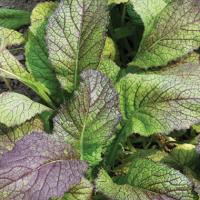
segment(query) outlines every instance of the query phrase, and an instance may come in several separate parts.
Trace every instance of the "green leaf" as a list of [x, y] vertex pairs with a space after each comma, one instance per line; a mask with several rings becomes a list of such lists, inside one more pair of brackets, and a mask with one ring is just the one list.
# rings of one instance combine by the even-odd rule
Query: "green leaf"
[[57, 9], [50, 19], [47, 29], [47, 42], [49, 50], [49, 57], [53, 65], [54, 65], [58, 80], [59, 80], [63, 88], [70, 92], [74, 90], [79, 82], [79, 74], [85, 69], [95, 69], [98, 67], [103, 49], [105, 40], [105, 36], [108, 19], [107, 4], [105, 0], [75, 0], [71, 1], [63, 0], [59, 5]]
[[185, 79], [180, 78], [176, 76], [153, 75], [149, 74], [145, 75], [132, 75], [130, 74], [121, 79], [117, 86], [117, 89], [120, 95], [120, 106], [125, 126], [123, 131], [127, 134], [135, 133], [139, 133], [140, 135], [147, 136], [157, 133], [162, 133], [169, 134], [171, 131], [176, 130], [187, 129], [194, 124], [198, 123], [200, 119], [200, 97], [200, 85], [191, 81], [185, 81]]
[[[137, 66], [143, 68], [147, 68], [155, 66], [160, 66], [167, 65], [169, 61], [175, 60], [180, 57], [190, 52], [195, 49], [199, 49], [200, 39], [200, 2], [195, 0], [175, 0], [171, 3], [170, 3], [161, 10], [160, 8], [156, 14], [151, 16], [151, 9], [153, 12], [152, 5], [154, 8], [154, 4], [149, 3], [149, 7], [150, 11], [148, 12], [141, 7], [141, 5], [146, 6], [139, 0], [132, 0], [134, 8], [138, 10], [138, 13], [143, 19], [145, 26], [145, 32], [138, 52], [136, 56], [133, 61], [128, 65], [133, 66]], [[153, 0], [159, 4], [160, 1], [157, 1]]]
[[132, 165], [129, 170], [127, 177], [127, 181], [130, 185], [154, 192], [155, 193], [162, 194], [166, 196], [166, 200], [168, 198], [176, 199], [179, 200], [179, 199], [183, 200], [198, 199], [197, 196], [191, 191], [193, 190], [191, 182], [182, 174], [178, 171], [171, 168], [163, 164], [156, 163], [153, 161], [146, 159], [135, 159], [137, 160], [133, 160]]
[[118, 67], [116, 63], [109, 59], [105, 59], [101, 60], [101, 61], [97, 69], [111, 80], [114, 85], [117, 81], [119, 77], [120, 69], [119, 65]]
[[0, 48], [7, 47], [7, 46], [20, 45], [24, 43], [25, 41], [24, 36], [23, 38], [23, 34], [20, 33], [11, 29], [3, 28], [5, 27], [0, 27]]
[[181, 144], [179, 145], [170, 152], [169, 156], [164, 159], [164, 162], [171, 165], [176, 166], [180, 169], [182, 169], [186, 167], [192, 167], [196, 165], [197, 161], [199, 158], [197, 153], [196, 150], [195, 146], [191, 144], [188, 144], [184, 143], [186, 144]]
[[93, 187], [92, 185], [87, 179], [83, 178], [81, 182], [77, 185], [70, 189], [70, 191], [65, 194], [62, 198], [54, 198], [51, 200], [91, 200], [92, 195], [93, 191]]
[[[105, 170], [101, 170], [96, 181], [96, 186], [97, 190], [113, 200], [193, 200], [198, 198], [191, 193], [192, 188], [190, 183], [187, 178], [177, 171], [173, 170], [161, 165], [157, 165], [155, 169], [161, 169], [166, 171], [158, 171], [161, 177], [154, 176], [155, 180], [153, 182], [149, 182], [149, 179], [148, 169], [150, 173], [149, 164], [151, 163], [145, 163], [149, 165], [144, 165], [144, 163], [141, 163], [140, 170], [137, 174], [139, 178], [141, 177], [145, 178], [144, 185], [146, 181], [149, 184], [148, 188], [145, 187], [142, 182], [136, 186], [132, 186], [129, 184], [123, 184], [117, 185], [119, 184], [114, 183]], [[128, 181], [133, 184], [130, 174]], [[169, 177], [170, 174], [173, 177]], [[171, 193], [175, 193], [172, 196]], [[144, 168], [146, 170], [143, 170], [143, 166]], [[152, 180], [151, 175], [150, 180]], [[169, 174], [164, 173], [168, 172]], [[133, 171], [132, 173], [131, 175], [133, 175]], [[170, 184], [173, 183], [174, 185]], [[157, 179], [157, 184], [156, 182]]]
[[17, 29], [23, 25], [28, 25], [30, 22], [30, 12], [26, 11], [10, 9], [0, 8], [0, 26], [3, 27], [13, 29]]
[[32, 133], [30, 132], [38, 131], [42, 131], [43, 129], [43, 124], [39, 118], [35, 118], [31, 120], [26, 122], [20, 126], [18, 127], [7, 129], [7, 130], [0, 133], [0, 159], [4, 152], [10, 151], [12, 150], [16, 142], [23, 138], [26, 135]]
[[108, 4], [110, 5], [111, 4], [117, 4], [126, 3], [130, 0], [108, 0]]
[[0, 114], [1, 112], [0, 118], [0, 122], [8, 127], [11, 127], [19, 125], [29, 120], [38, 114], [39, 114], [45, 111], [50, 111], [51, 109], [43, 105], [33, 101], [27, 97], [23, 95], [17, 93], [11, 92], [5, 92], [0, 94]]
[[4, 49], [0, 49], [0, 76], [5, 78], [14, 79], [18, 80], [26, 85], [32, 89], [52, 107], [54, 107], [50, 98], [49, 97], [50, 92], [49, 91], [42, 83], [36, 81], [32, 75], [26, 71], [24, 67], [22, 65], [8, 50]]
[[100, 72], [92, 70], [86, 70], [81, 75], [81, 81], [79, 89], [73, 95], [64, 106], [63, 106], [54, 120], [54, 133], [59, 136], [63, 137], [66, 142], [70, 144], [76, 149], [80, 156], [82, 160], [88, 161], [90, 165], [94, 165], [98, 164], [101, 160], [101, 154], [105, 151], [105, 147], [111, 142], [114, 130], [120, 119], [120, 115], [118, 105], [118, 96], [110, 80], [103, 76]]
[[104, 60], [105, 59], [110, 59], [114, 61], [115, 61], [118, 53], [118, 50], [116, 45], [113, 40], [109, 37], [107, 37], [106, 40], [102, 56]]
[[[155, 21], [158, 15], [166, 6], [167, 5], [164, 0], [130, 0], [130, 2], [128, 5], [128, 11], [131, 17], [134, 11], [140, 16], [144, 24], [145, 31], [144, 32], [143, 37], [148, 36], [154, 27]], [[132, 9], [131, 11], [131, 7], [132, 5]]]
[[52, 65], [49, 59], [48, 58], [48, 51], [46, 47], [45, 35], [47, 22], [48, 19], [55, 9], [57, 4], [52, 2], [44, 2], [46, 3], [41, 3], [36, 6], [33, 11], [31, 17], [31, 26], [29, 32], [28, 39], [28, 43], [27, 41], [25, 49], [26, 59], [26, 65], [28, 69], [32, 75], [35, 79], [43, 84], [50, 92], [51, 96], [55, 99], [59, 99], [58, 96], [59, 91], [60, 87], [59, 82], [57, 81], [55, 73]]

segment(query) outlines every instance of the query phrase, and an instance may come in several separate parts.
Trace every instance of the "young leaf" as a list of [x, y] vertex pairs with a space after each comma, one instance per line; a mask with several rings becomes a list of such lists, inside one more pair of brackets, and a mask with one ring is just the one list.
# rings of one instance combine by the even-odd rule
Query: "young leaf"
[[23, 25], [26, 25], [30, 23], [30, 12], [26, 11], [10, 9], [0, 8], [0, 26], [3, 27], [11, 29], [17, 29]]
[[117, 64], [115, 62], [109, 59], [105, 59], [101, 60], [101, 61], [97, 69], [98, 70], [103, 74], [109, 78], [112, 82], [114, 84], [116, 83], [119, 77], [120, 69], [119, 65], [118, 67]]
[[0, 185], [0, 194], [1, 198], [6, 199], [48, 200], [52, 197], [61, 197], [74, 186], [80, 183], [87, 169], [86, 163], [78, 160], [77, 159], [75, 154], [72, 150], [70, 146], [65, 143], [61, 141], [57, 140], [51, 136], [45, 133], [40, 133], [34, 132], [31, 134], [26, 136], [21, 140], [17, 142], [13, 150], [9, 152], [5, 153], [0, 161], [0, 179], [3, 180]]
[[87, 179], [83, 178], [79, 185], [77, 185], [70, 189], [69, 192], [66, 193], [63, 197], [58, 199], [59, 198], [54, 198], [51, 200], [91, 200], [92, 195], [93, 191], [93, 187], [92, 185]]
[[[199, 49], [200, 37], [200, 2], [196, 0], [176, 0], [170, 3], [161, 10], [157, 15], [152, 17], [150, 12], [141, 9], [140, 5], [142, 4], [142, 1], [132, 0], [135, 10], [138, 6], [138, 14], [140, 14], [143, 19], [147, 32], [145, 31], [139, 50], [135, 58], [129, 65], [132, 66], [134, 65], [143, 68], [147, 68], [155, 66], [167, 65], [169, 61], [175, 60], [180, 57], [195, 49]], [[146, 19], [151, 19], [150, 26], [146, 23]], [[154, 4], [149, 3], [150, 7]]]
[[120, 97], [120, 104], [121, 110], [125, 125], [124, 132], [128, 134], [133, 133], [139, 133], [140, 135], [147, 136], [157, 133], [162, 133], [169, 134], [171, 131], [176, 130], [186, 129], [195, 124], [199, 122], [200, 118], [200, 85], [191, 81], [187, 81], [187, 82], [183, 79], [176, 76], [153, 75], [149, 74], [145, 75], [132, 75], [130, 74], [121, 79], [117, 86]]
[[[98, 177], [96, 181], [96, 186], [97, 190], [101, 192], [113, 200], [192, 200], [199, 199], [191, 193], [192, 188], [190, 182], [181, 174], [177, 171], [164, 167], [165, 172], [159, 171], [163, 178], [155, 176], [155, 179], [160, 179], [156, 186], [156, 184], [149, 183], [149, 187], [147, 189], [140, 186], [132, 186], [128, 184], [123, 184], [117, 185], [119, 184], [114, 183], [107, 173], [103, 170], [101, 170]], [[143, 166], [143, 164], [140, 169], [143, 170], [138, 172], [138, 176], [142, 177], [148, 181], [149, 174], [144, 174]], [[172, 177], [170, 178], [168, 174], [165, 174], [166, 170], [171, 173]], [[144, 166], [146, 170], [145, 173], [148, 173], [148, 166]], [[168, 191], [175, 194], [169, 196]], [[156, 168], [160, 168], [159, 164]], [[170, 181], [174, 184], [173, 186]], [[152, 182], [155, 183], [156, 181]]]
[[12, 127], [18, 125], [19, 125], [29, 120], [36, 115], [41, 113], [45, 111], [50, 111], [51, 109], [43, 105], [33, 101], [27, 97], [23, 95], [17, 93], [11, 92], [5, 92], [0, 94], [0, 110], [1, 114], [0, 117], [0, 122], [8, 127]]
[[127, 0], [108, 0], [108, 4], [110, 5], [111, 4], [116, 4], [127, 3], [129, 1]]
[[47, 21], [50, 15], [52, 14], [56, 7], [56, 3], [50, 2], [44, 2], [46, 3], [41, 3], [36, 6], [33, 11], [31, 17], [31, 26], [29, 32], [28, 39], [28, 43], [27, 41], [25, 49], [26, 59], [26, 65], [28, 69], [36, 80], [40, 82], [45, 85], [45, 86], [50, 92], [53, 97], [57, 96], [58, 97], [59, 88], [59, 84], [56, 78], [56, 76], [50, 61], [48, 58], [48, 51], [46, 47], [45, 35], [46, 29]]
[[43, 130], [43, 124], [39, 118], [36, 118], [26, 122], [20, 126], [18, 127], [7, 129], [4, 131], [0, 132], [0, 159], [3, 154], [4, 153], [8, 151], [12, 150], [16, 142], [23, 138], [26, 135], [32, 133], [30, 132], [41, 131]]
[[92, 70], [86, 70], [81, 75], [81, 81], [80, 85], [79, 90], [75, 92], [71, 99], [64, 105], [57, 115], [54, 120], [54, 133], [63, 137], [65, 141], [73, 146], [77, 151], [79, 153], [82, 160], [87, 160], [90, 165], [94, 165], [98, 164], [101, 160], [101, 155], [111, 140], [114, 130], [120, 119], [120, 115], [118, 105], [118, 96], [115, 90], [110, 81], [99, 72]]
[[50, 19], [47, 29], [47, 42], [49, 50], [49, 57], [53, 65], [54, 65], [58, 80], [59, 80], [63, 88], [67, 90], [68, 92], [72, 92], [76, 87], [79, 81], [79, 74], [85, 69], [96, 69], [100, 61], [101, 55], [103, 50], [105, 39], [106, 26], [108, 21], [107, 4], [105, 0], [63, 0], [59, 5], [56, 11]]
[[11, 29], [7, 29], [7, 28], [0, 27], [0, 48], [7, 47], [7, 46], [20, 45], [24, 43], [25, 41], [24, 36], [23, 38], [23, 34], [20, 33]]

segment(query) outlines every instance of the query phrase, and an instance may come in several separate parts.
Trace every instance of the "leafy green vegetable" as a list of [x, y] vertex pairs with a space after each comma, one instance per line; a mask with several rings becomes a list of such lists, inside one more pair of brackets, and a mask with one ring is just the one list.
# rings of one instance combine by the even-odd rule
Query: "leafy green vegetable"
[[96, 184], [97, 190], [101, 192], [110, 198], [114, 200], [141, 200], [139, 199], [148, 200], [152, 200], [159, 199], [163, 200], [167, 199], [174, 200], [190, 200], [197, 199], [197, 196], [191, 192], [192, 188], [191, 184], [187, 178], [179, 172], [175, 170], [171, 169], [164, 165], [155, 163], [153, 161], [142, 159], [137, 160], [133, 160], [135, 161], [131, 167], [127, 176], [127, 183], [118, 185], [119, 184], [114, 183], [107, 173], [103, 170], [100, 171]]
[[42, 131], [43, 129], [43, 125], [42, 121], [38, 118], [34, 118], [29, 121], [25, 122], [25, 123], [18, 127], [12, 128], [10, 128], [0, 133], [0, 159], [2, 154], [6, 152], [12, 150], [15, 145], [15, 143], [21, 139], [26, 135], [36, 131]]
[[101, 160], [101, 154], [105, 151], [105, 147], [108, 145], [112, 138], [114, 130], [120, 119], [120, 115], [118, 105], [118, 96], [110, 81], [100, 73], [97, 71], [90, 70], [84, 71], [81, 75], [81, 81], [80, 85], [79, 90], [75, 92], [65, 105], [63, 106], [54, 120], [54, 133], [63, 137], [65, 141], [73, 146], [77, 151], [80, 154], [81, 160], [87, 160], [89, 164], [94, 165], [98, 164]]
[[46, 29], [47, 21], [49, 17], [55, 9], [56, 7], [56, 3], [50, 2], [44, 2], [46, 3], [41, 3], [36, 6], [33, 11], [31, 17], [31, 24], [29, 32], [28, 41], [26, 44], [26, 64], [28, 69], [36, 80], [41, 82], [49, 90], [51, 95], [55, 98], [57, 99], [56, 95], [58, 94], [59, 88], [59, 84], [56, 78], [55, 73], [52, 66], [50, 61], [48, 59], [48, 51], [46, 47], [45, 35]]
[[200, 113], [199, 100], [199, 96], [200, 88], [198, 83], [194, 84], [194, 82], [189, 81], [187, 82], [183, 79], [177, 76], [151, 75], [132, 75], [130, 74], [121, 79], [117, 86], [120, 97], [120, 105], [123, 118], [125, 124], [125, 131], [127, 134], [134, 133], [138, 133], [144, 136], [148, 136], [157, 133], [163, 133], [168, 134], [174, 130], [178, 130], [190, 128], [190, 126], [194, 124], [199, 122]]
[[100, 60], [104, 45], [108, 14], [106, 8], [106, 1], [104, 0], [98, 1], [100, 0], [75, 0], [71, 1], [63, 0], [59, 5], [55, 13], [51, 17], [47, 29], [47, 42], [49, 50], [49, 57], [53, 65], [54, 65], [58, 80], [59, 80], [63, 88], [67, 90], [68, 92], [72, 92], [77, 86], [79, 81], [79, 74], [85, 69], [96, 69], [100, 61]]
[[0, 27], [0, 47], [2, 48], [4, 47], [16, 45], [20, 45], [24, 43], [25, 41], [25, 40], [22, 34], [18, 32], [11, 29], [7, 29], [7, 28]]
[[[157, 66], [167, 65], [169, 61], [175, 60], [180, 57], [190, 52], [194, 49], [198, 49], [200, 41], [200, 14], [199, 10], [200, 8], [200, 2], [195, 0], [176, 0], [172, 2], [165, 6], [164, 0], [156, 0], [146, 1], [148, 6], [145, 6], [144, 1], [136, 0], [131, 0], [134, 7], [143, 20], [145, 26], [145, 30], [141, 44], [136, 56], [133, 61], [128, 65], [133, 66], [138, 66], [146, 69], [150, 67]], [[158, 6], [157, 8], [156, 3]]]
[[19, 125], [25, 122], [38, 114], [39, 114], [45, 111], [50, 111], [51, 109], [43, 105], [36, 102], [33, 102], [32, 100], [25, 96], [17, 93], [11, 92], [0, 93], [0, 113], [1, 111], [0, 119], [0, 123], [4, 124], [8, 127], [12, 127], [18, 125]]
[[12, 199], [16, 198], [21, 199], [27, 199], [34, 200], [38, 199], [47, 200], [52, 197], [62, 197], [63, 194], [71, 189], [75, 185], [80, 183], [83, 176], [87, 168], [87, 166], [85, 162], [77, 160], [76, 156], [71, 148], [66, 144], [61, 141], [58, 141], [44, 133], [33, 132], [32, 134], [26, 136], [21, 140], [16, 143], [16, 145], [12, 151], [5, 153], [0, 161], [0, 179], [4, 180], [0, 186], [0, 194], [1, 198], [6, 199]]
[[127, 0], [108, 0], [108, 4], [116, 4], [127, 3], [129, 1]]
[[26, 71], [24, 67], [22, 65], [9, 51], [5, 49], [1, 49], [0, 52], [0, 76], [6, 78], [19, 80], [20, 81], [26, 85], [31, 88], [45, 100], [49, 105], [53, 107], [53, 105], [51, 100], [49, 97], [50, 92], [49, 91], [42, 83], [36, 81], [32, 75]]
[[23, 25], [26, 25], [30, 23], [30, 12], [21, 10], [17, 10], [11, 9], [0, 8], [0, 26], [3, 27], [13, 29], [17, 29]]

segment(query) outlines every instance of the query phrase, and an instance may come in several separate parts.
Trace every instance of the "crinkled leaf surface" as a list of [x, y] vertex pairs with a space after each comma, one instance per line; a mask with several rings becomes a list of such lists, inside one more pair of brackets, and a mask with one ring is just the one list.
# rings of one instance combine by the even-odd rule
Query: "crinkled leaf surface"
[[198, 199], [197, 196], [191, 191], [193, 190], [191, 182], [182, 174], [178, 171], [168, 167], [168, 166], [146, 159], [137, 159], [133, 160], [132, 165], [129, 170], [127, 177], [127, 181], [130, 185], [134, 186], [160, 194], [162, 194], [166, 196], [166, 200], [168, 198], [180, 200], [187, 200]]
[[61, 198], [51, 199], [54, 200], [90, 200], [92, 199], [93, 187], [92, 185], [87, 179], [83, 178], [80, 183], [80, 184], [77, 185], [70, 189], [69, 192], [68, 192]]
[[33, 101], [27, 97], [23, 95], [17, 93], [11, 92], [5, 92], [0, 94], [0, 114], [1, 112], [0, 119], [0, 123], [4, 124], [8, 127], [12, 127], [18, 125], [19, 125], [29, 120], [36, 115], [41, 113], [45, 111], [50, 111], [51, 109], [39, 103]]
[[87, 167], [86, 163], [76, 159], [76, 156], [71, 148], [67, 144], [62, 141], [56, 140], [51, 136], [45, 133], [41, 133], [33, 132], [32, 134], [25, 136], [22, 140], [18, 141], [12, 151], [5, 153], [0, 161], [0, 177], [1, 181], [0, 186], [0, 195], [3, 200], [21, 199], [26, 200], [48, 200], [52, 197], [62, 197], [63, 193], [68, 191], [75, 185], [80, 183], [83, 176], [86, 171]]
[[119, 65], [118, 67], [117, 64], [115, 62], [110, 59], [102, 59], [97, 69], [103, 74], [109, 78], [112, 82], [114, 84], [116, 83], [119, 77], [120, 69]]
[[10, 8], [17, 9], [28, 10], [32, 10], [36, 5], [37, 4], [40, 2], [48, 1], [46, 0], [8, 0], [10, 1], [6, 0], [1, 0], [0, 3], [0, 7]]
[[8, 151], [12, 150], [16, 142], [23, 138], [25, 135], [29, 134], [34, 131], [42, 131], [43, 129], [43, 124], [39, 118], [34, 118], [29, 121], [25, 122], [25, 123], [18, 127], [7, 129], [4, 131], [0, 132], [0, 159], [3, 154], [4, 153]]
[[59, 80], [63, 88], [70, 92], [74, 90], [78, 83], [79, 78], [79, 74], [85, 69], [96, 69], [99, 63], [101, 55], [103, 50], [105, 39], [105, 35], [108, 18], [107, 8], [107, 4], [105, 0], [63, 0], [59, 5], [52, 17], [51, 15], [47, 29], [47, 42], [49, 50], [49, 57], [53, 65], [54, 65], [58, 80]]
[[24, 43], [25, 41], [24, 36], [23, 38], [23, 34], [20, 33], [11, 29], [3, 28], [5, 27], [0, 27], [0, 48], [7, 47], [7, 46], [20, 45]]
[[29, 32], [28, 39], [28, 43], [27, 41], [25, 50], [26, 58], [26, 64], [28, 69], [36, 80], [40, 82], [46, 86], [51, 93], [51, 95], [55, 97], [57, 95], [58, 97], [59, 88], [59, 84], [56, 78], [56, 76], [54, 70], [50, 61], [48, 58], [48, 51], [46, 47], [45, 35], [46, 29], [47, 21], [50, 15], [52, 14], [56, 7], [56, 3], [50, 2], [44, 2], [46, 3], [41, 3], [36, 6], [33, 10], [31, 17], [31, 26]]
[[72, 97], [62, 108], [57, 115], [54, 120], [54, 133], [63, 137], [67, 143], [71, 144], [77, 151], [80, 155], [81, 159], [86, 160], [92, 165], [98, 164], [101, 159], [101, 155], [108, 144], [111, 140], [114, 130], [120, 119], [118, 96], [111, 82], [108, 78], [104, 77], [100, 72], [93, 70], [86, 70], [81, 75], [81, 81], [80, 85], [79, 90], [74, 93]]
[[125, 132], [129, 134], [132, 133], [138, 133], [145, 136], [148, 136], [155, 133], [163, 133], [167, 134], [174, 130], [187, 129], [192, 125], [198, 123], [200, 119], [200, 97], [200, 86], [198, 83], [191, 81], [187, 81], [184, 79], [177, 76], [151, 75], [152, 74], [142, 75], [132, 75], [130, 74], [121, 79], [117, 86], [120, 97], [120, 105], [123, 118], [125, 125], [126, 123]]
[[[134, 0], [133, 1], [133, 5], [140, 8], [138, 14], [142, 17], [144, 21], [145, 27], [148, 31], [144, 33], [143, 38], [139, 50], [137, 54], [130, 66], [134, 65], [143, 68], [147, 68], [155, 66], [167, 65], [168, 62], [176, 59], [190, 52], [194, 49], [198, 49], [200, 42], [200, 1], [194, 0], [176, 0], [170, 3], [165, 7], [161, 10], [153, 21], [153, 25], [148, 28], [149, 24], [148, 26], [146, 22], [146, 18], [151, 19], [155, 18], [155, 17], [150, 17], [151, 12], [143, 11], [141, 6], [139, 5], [143, 2], [138, 0], [134, 5]], [[152, 3], [148, 5], [153, 5]]]
[[[145, 167], [143, 162], [138, 169], [140, 169], [137, 175], [143, 177], [142, 183], [135, 186], [130, 186], [134, 183], [129, 179], [130, 184], [123, 184], [117, 185], [119, 184], [114, 183], [107, 173], [103, 170], [101, 170], [98, 177], [96, 181], [96, 186], [97, 190], [101, 192], [113, 200], [191, 200], [198, 199], [196, 195], [192, 194], [192, 188], [191, 184], [184, 175], [176, 171], [165, 166], [160, 165], [156, 166], [156, 169], [161, 168], [158, 171], [161, 176], [153, 176], [157, 181], [152, 182], [148, 182], [149, 176], [152, 181], [150, 174], [151, 169], [148, 168], [153, 166], [145, 165]], [[149, 186], [146, 188], [142, 185], [146, 183], [146, 178]], [[144, 167], [146, 171], [145, 171], [140, 167]], [[160, 171], [164, 169], [166, 171]], [[169, 177], [170, 174], [173, 177]], [[147, 173], [149, 169], [149, 174]], [[173, 194], [171, 196], [170, 192]], [[151, 161], [146, 160], [149, 162]]]
[[[13, 29], [17, 29], [23, 25], [26, 25], [30, 23], [30, 12], [26, 11], [10, 9], [0, 8], [0, 26], [3, 27]], [[1, 6], [1, 1], [0, 4]]]

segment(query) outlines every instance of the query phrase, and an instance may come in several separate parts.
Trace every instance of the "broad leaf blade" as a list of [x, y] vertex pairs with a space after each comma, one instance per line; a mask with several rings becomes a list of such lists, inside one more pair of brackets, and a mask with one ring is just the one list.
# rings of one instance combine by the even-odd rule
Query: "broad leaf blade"
[[134, 159], [132, 165], [129, 170], [127, 181], [130, 185], [147, 190], [152, 191], [152, 192], [165, 195], [167, 199], [168, 198], [180, 200], [189, 200], [198, 199], [197, 195], [191, 191], [193, 190], [191, 182], [182, 174], [178, 171], [168, 167], [168, 166], [162, 164], [156, 163], [153, 161], [146, 159]]
[[54, 120], [54, 133], [63, 137], [67, 143], [71, 144], [77, 151], [80, 155], [81, 159], [86, 160], [92, 165], [98, 164], [102, 160], [101, 155], [111, 140], [114, 130], [120, 119], [120, 115], [118, 105], [118, 96], [115, 90], [110, 81], [99, 72], [92, 70], [86, 70], [81, 75], [81, 81], [80, 85], [79, 90], [75, 92], [71, 99], [64, 105], [57, 115]]
[[58, 80], [59, 80], [63, 88], [67, 90], [68, 92], [72, 92], [76, 87], [78, 83], [79, 78], [79, 74], [85, 69], [96, 69], [100, 61], [100, 58], [103, 50], [105, 39], [105, 35], [108, 18], [107, 8], [107, 4], [105, 0], [78, 0], [63, 0], [59, 5], [56, 11], [50, 19], [47, 29], [47, 42], [49, 50], [49, 57], [53, 65], [54, 65]]
[[11, 127], [22, 124], [23, 123], [28, 120], [29, 120], [36, 115], [41, 113], [45, 111], [50, 111], [51, 109], [43, 105], [33, 101], [27, 97], [23, 95], [17, 93], [11, 92], [7, 92], [0, 94], [0, 113], [1, 111], [0, 119], [0, 123], [4, 124], [8, 127]]
[[26, 25], [30, 23], [30, 12], [19, 10], [10, 9], [0, 8], [0, 26], [3, 27], [13, 29], [17, 29], [23, 25]]
[[25, 41], [24, 36], [23, 38], [23, 34], [20, 33], [11, 29], [7, 29], [7, 28], [0, 27], [0, 48], [7, 47], [7, 46], [20, 45], [24, 43]]
[[[137, 54], [130, 66], [134, 65], [143, 68], [147, 68], [155, 66], [160, 66], [167, 65], [169, 61], [175, 60], [180, 57], [190, 52], [195, 49], [199, 49], [200, 37], [200, 2], [195, 0], [182, 0], [184, 1], [175, 0], [167, 5], [158, 15], [153, 25], [150, 29], [147, 34], [144, 34], [139, 50]], [[146, 12], [145, 14], [147, 15], [150, 13]], [[148, 25], [145, 26], [148, 27]]]
[[[101, 192], [113, 200], [167, 200], [193, 200], [198, 199], [197, 196], [192, 194], [192, 188], [190, 183], [187, 179], [187, 178], [177, 171], [171, 169], [171, 172], [173, 172], [177, 179], [173, 180], [173, 178], [171, 178], [172, 182], [176, 184], [175, 185], [171, 185], [171, 181], [168, 185], [166, 184], [167, 187], [160, 190], [159, 190], [163, 182], [165, 185], [165, 180], [168, 174], [163, 173], [163, 177], [162, 178], [158, 177], [159, 181], [158, 185], [154, 185], [158, 190], [158, 192], [152, 189], [153, 185], [154, 184], [150, 184], [149, 188], [145, 189], [140, 186], [132, 186], [129, 184], [121, 184], [119, 185], [113, 182], [111, 178], [104, 170], [101, 170], [98, 177], [96, 181], [96, 187], [99, 192]], [[172, 192], [170, 193], [174, 193], [173, 197], [172, 197], [164, 192], [162, 191], [166, 189]], [[140, 177], [144, 171], [139, 171], [138, 174]], [[143, 177], [145, 179], [149, 179], [148, 178], [145, 174]], [[172, 191], [170, 189], [171, 186]], [[162, 173], [162, 171], [159, 172]], [[156, 175], [155, 178], [157, 178]], [[167, 166], [165, 169], [166, 170]], [[148, 168], [147, 171], [148, 173]], [[169, 180], [170, 181], [170, 177]]]
[[20, 126], [18, 127], [7, 129], [4, 131], [0, 132], [0, 159], [3, 154], [4, 153], [8, 151], [12, 150], [16, 142], [23, 138], [25, 135], [29, 134], [34, 131], [42, 131], [43, 129], [43, 124], [39, 118], [36, 118], [26, 122]]
[[176, 130], [187, 129], [194, 124], [198, 123], [200, 119], [200, 105], [199, 107], [200, 99], [200, 85], [191, 81], [185, 81], [185, 79], [175, 76], [153, 75], [149, 74], [145, 75], [130, 75], [132, 74], [126, 76], [119, 82], [117, 87], [120, 95], [120, 102], [121, 110], [123, 117], [125, 125], [125, 133], [129, 134], [132, 133], [138, 133], [144, 136], [148, 136], [157, 133], [162, 133], [169, 134], [171, 131]]
[[62, 197], [63, 193], [68, 191], [75, 185], [80, 183], [86, 171], [87, 167], [86, 163], [77, 160], [76, 156], [72, 150], [68, 145], [61, 141], [55, 139], [49, 135], [45, 133], [39, 133], [35, 132], [31, 134], [26, 136], [21, 140], [17, 142], [13, 150], [3, 155], [2, 159], [0, 161], [0, 179], [4, 181], [0, 185], [0, 194], [3, 199], [12, 199], [43, 200], [47, 200], [52, 197]]
[[34, 78], [38, 81], [45, 85], [45, 86], [50, 92], [54, 100], [56, 95], [57, 97], [60, 87], [51, 63], [49, 59], [48, 58], [48, 51], [46, 47], [46, 44], [45, 37], [47, 21], [50, 15], [52, 14], [56, 7], [56, 3], [50, 2], [44, 2], [46, 3], [41, 3], [36, 6], [33, 11], [31, 17], [31, 24], [28, 37], [28, 41], [26, 44], [25, 50], [26, 58], [26, 64], [28, 69]]
[[92, 199], [93, 187], [92, 185], [87, 179], [83, 178], [80, 183], [81, 184], [77, 185], [70, 189], [70, 191], [66, 193], [63, 197], [58, 199], [57, 198], [55, 199], [51, 199], [54, 200], [90, 200]]

